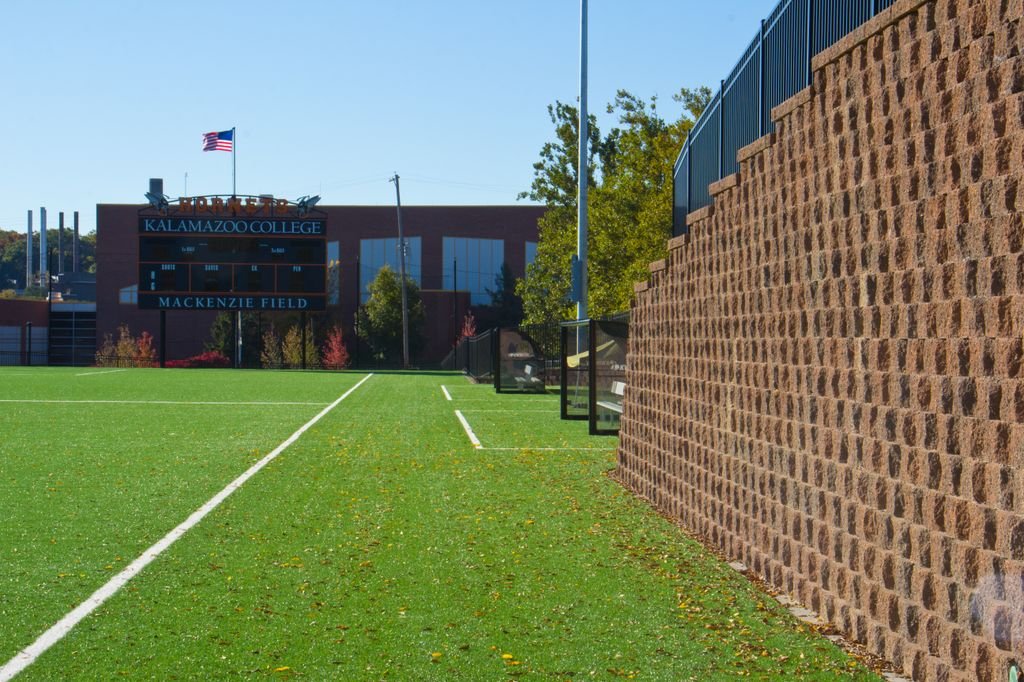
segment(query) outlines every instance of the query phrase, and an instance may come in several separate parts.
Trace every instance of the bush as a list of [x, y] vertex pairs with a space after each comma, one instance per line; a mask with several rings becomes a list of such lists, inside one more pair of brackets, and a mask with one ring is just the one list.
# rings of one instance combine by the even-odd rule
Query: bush
[[95, 365], [102, 367], [156, 367], [156, 351], [153, 345], [153, 337], [144, 330], [138, 339], [133, 337], [127, 324], [118, 327], [118, 338], [116, 343], [110, 334], [105, 335], [102, 343], [95, 356]]
[[[301, 369], [303, 365], [302, 360], [303, 353], [302, 332], [298, 325], [294, 325], [286, 332], [281, 348], [285, 366], [292, 369]], [[305, 365], [306, 369], [316, 369], [320, 367], [319, 350], [315, 344], [312, 324], [308, 322], [306, 330], [305, 355], [306, 359]]]
[[301, 332], [297, 326], [292, 326], [287, 331], [282, 342], [281, 350], [285, 366], [291, 369], [301, 368], [301, 355], [302, 351], [301, 336]]
[[153, 367], [157, 366], [157, 354], [156, 350], [153, 346], [153, 337], [147, 331], [143, 331], [137, 341], [136, 346], [135, 367]]
[[23, 292], [23, 297], [28, 298], [42, 299], [45, 300], [48, 295], [48, 290], [44, 287], [32, 285], [34, 286], [26, 286]]
[[168, 368], [226, 368], [231, 366], [231, 360], [221, 352], [215, 350], [213, 351], [206, 351], [200, 354], [184, 359], [167, 361], [164, 365]]
[[349, 365], [349, 354], [342, 338], [342, 329], [338, 326], [334, 326], [328, 334], [323, 350], [323, 364], [325, 368], [335, 370], [343, 369]]
[[471, 311], [466, 313], [460, 333], [458, 341], [475, 336], [477, 333], [476, 321]]
[[261, 363], [264, 368], [273, 369], [281, 369], [284, 365], [284, 359], [282, 351], [281, 339], [271, 327], [264, 333], [261, 354]]

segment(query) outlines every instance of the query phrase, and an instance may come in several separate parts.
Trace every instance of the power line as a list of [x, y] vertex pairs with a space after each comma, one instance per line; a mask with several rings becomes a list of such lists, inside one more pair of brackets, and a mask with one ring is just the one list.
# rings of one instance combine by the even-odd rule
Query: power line
[[509, 185], [504, 185], [484, 183], [478, 183], [429, 177], [412, 174], [407, 176], [421, 183], [462, 187], [487, 191], [501, 192], [508, 191], [519, 191], [519, 189]]

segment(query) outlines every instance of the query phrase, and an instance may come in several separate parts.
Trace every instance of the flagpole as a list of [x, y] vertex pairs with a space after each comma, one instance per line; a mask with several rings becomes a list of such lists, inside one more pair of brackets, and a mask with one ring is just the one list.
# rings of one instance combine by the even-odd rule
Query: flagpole
[[[242, 364], [243, 345], [242, 316], [241, 310], [236, 311], [235, 330], [235, 353], [234, 364], [236, 368], [241, 368]], [[232, 183], [233, 185], [232, 198], [237, 197], [236, 178], [236, 159], [237, 137], [236, 128], [232, 127]]]

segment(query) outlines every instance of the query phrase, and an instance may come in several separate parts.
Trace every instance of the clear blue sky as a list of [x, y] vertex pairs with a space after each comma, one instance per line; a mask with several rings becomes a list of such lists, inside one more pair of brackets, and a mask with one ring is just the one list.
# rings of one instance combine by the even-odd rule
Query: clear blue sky
[[[579, 85], [579, 0], [437, 0], [326, 0], [318, 2], [94, 0], [4, 0], [0, 64], [4, 65], [4, 99], [0, 115], [0, 228], [24, 230], [27, 209], [48, 208], [48, 226], [56, 228], [58, 211], [80, 211], [83, 231], [94, 230], [96, 203], [142, 202], [149, 177], [163, 177], [168, 195], [188, 195], [231, 193], [231, 154], [201, 151], [201, 133], [237, 127], [238, 193], [291, 197], [319, 193], [328, 204], [394, 204], [394, 189], [386, 177], [400, 173], [403, 204], [510, 204], [529, 186], [540, 147], [553, 136], [546, 106], [556, 100], [575, 101]], [[589, 104], [604, 131], [614, 122], [603, 112], [619, 87], [645, 98], [657, 94], [664, 116], [675, 119], [680, 109], [670, 98], [680, 87], [718, 86], [777, 0], [590, 0]]]

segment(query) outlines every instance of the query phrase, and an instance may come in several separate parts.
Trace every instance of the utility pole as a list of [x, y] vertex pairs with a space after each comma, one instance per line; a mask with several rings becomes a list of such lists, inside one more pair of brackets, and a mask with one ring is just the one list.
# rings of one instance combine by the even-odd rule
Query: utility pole
[[587, 75], [587, 0], [581, 0], [580, 81], [579, 136], [578, 148], [579, 156], [578, 166], [579, 170], [578, 185], [578, 227], [577, 250], [580, 277], [579, 288], [579, 299], [577, 303], [577, 320], [583, 320], [588, 318], [587, 268], [588, 248], [588, 224], [587, 201], [588, 179], [588, 146]]
[[397, 219], [398, 227], [399, 271], [401, 294], [402, 326], [403, 369], [410, 367], [408, 336], [408, 309], [406, 285], [405, 244], [403, 230], [401, 204], [400, 199], [399, 176], [396, 172], [391, 181], [395, 183], [396, 193]]

